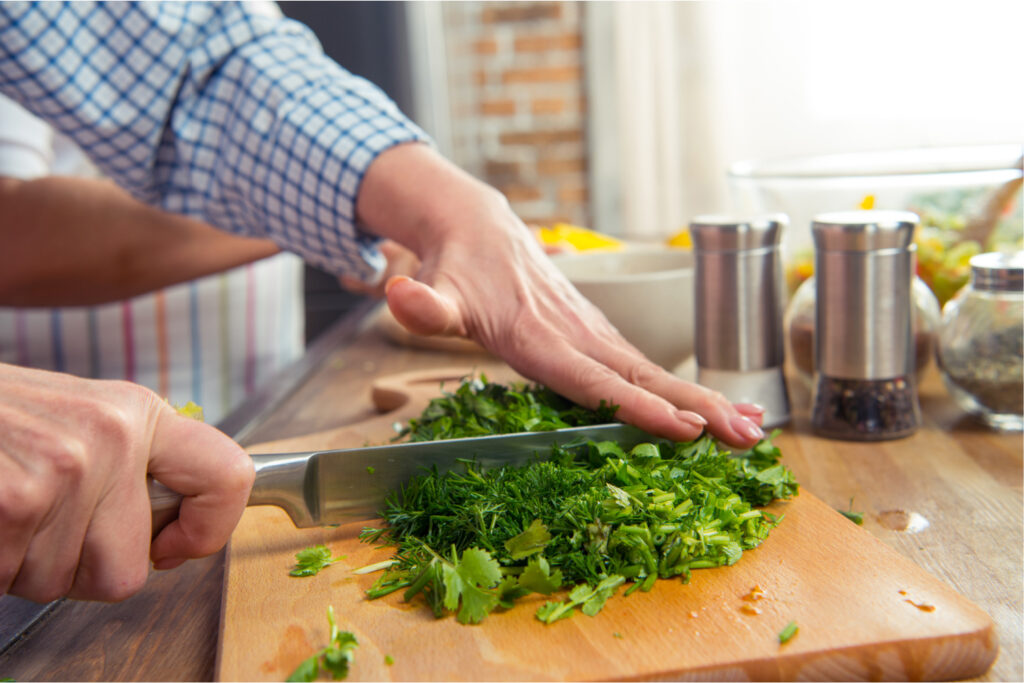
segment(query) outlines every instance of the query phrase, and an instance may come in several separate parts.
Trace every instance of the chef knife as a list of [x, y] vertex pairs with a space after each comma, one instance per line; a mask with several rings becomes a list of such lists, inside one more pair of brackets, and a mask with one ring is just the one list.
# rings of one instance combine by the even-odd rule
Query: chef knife
[[[508, 465], [522, 465], [549, 455], [552, 447], [612, 440], [628, 449], [642, 442], [656, 440], [650, 434], [629, 425], [617, 423], [555, 430], [433, 441], [408, 442], [359, 448], [280, 454], [253, 454], [255, 481], [247, 506], [272, 505], [283, 508], [298, 528], [336, 524], [379, 517], [388, 496], [397, 491], [414, 476], [436, 469], [439, 474], [450, 471], [464, 461], [472, 461], [484, 469]], [[182, 496], [150, 478], [149, 483], [154, 535], [176, 517]]]

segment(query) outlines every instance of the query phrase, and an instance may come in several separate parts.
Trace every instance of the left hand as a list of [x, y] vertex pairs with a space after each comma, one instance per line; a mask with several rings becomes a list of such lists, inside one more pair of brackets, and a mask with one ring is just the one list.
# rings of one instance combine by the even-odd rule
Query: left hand
[[505, 360], [514, 370], [584, 406], [597, 407], [602, 400], [619, 406], [617, 417], [656, 435], [680, 441], [696, 439], [705, 428], [722, 441], [737, 447], [748, 448], [764, 436], [759, 426], [764, 410], [749, 404], [732, 404], [721, 394], [681, 379], [652, 362], [625, 340], [594, 305], [584, 298], [558, 270], [500, 194], [463, 173], [428, 148], [418, 145], [406, 145], [386, 151], [371, 165], [360, 192], [356, 208], [364, 225], [411, 248], [422, 262], [413, 279], [405, 275], [392, 276], [386, 283], [387, 300], [394, 317], [412, 333], [424, 335], [458, 335], [470, 338]]

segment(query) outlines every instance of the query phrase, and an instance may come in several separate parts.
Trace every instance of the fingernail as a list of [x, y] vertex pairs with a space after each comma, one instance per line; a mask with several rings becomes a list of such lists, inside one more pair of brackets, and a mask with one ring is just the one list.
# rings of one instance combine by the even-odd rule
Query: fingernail
[[736, 409], [743, 413], [748, 414], [755, 413], [753, 414], [763, 415], [766, 410], [763, 406], [755, 403], [738, 403], [734, 405]]
[[760, 427], [746, 416], [740, 415], [734, 415], [730, 421], [730, 426], [741, 435], [751, 439], [760, 439], [764, 438], [764, 434]]
[[702, 428], [708, 424], [707, 420], [700, 415], [694, 412], [683, 410], [678, 410], [676, 413], [676, 417], [680, 420], [689, 424]]
[[161, 559], [153, 561], [153, 568], [158, 571], [164, 571], [176, 568], [184, 563], [187, 560], [183, 558], [161, 558]]
[[408, 276], [397, 275], [391, 277], [385, 284], [385, 295], [387, 295], [392, 287], [400, 281], [410, 280]]

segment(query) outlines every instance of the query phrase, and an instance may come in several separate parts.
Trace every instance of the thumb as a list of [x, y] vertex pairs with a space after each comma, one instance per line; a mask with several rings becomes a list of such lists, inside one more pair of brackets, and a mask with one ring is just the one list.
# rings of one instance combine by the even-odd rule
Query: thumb
[[413, 334], [428, 336], [465, 336], [465, 329], [457, 304], [450, 298], [443, 295], [428, 285], [405, 276], [394, 276], [388, 280], [385, 289], [389, 309], [397, 321]]

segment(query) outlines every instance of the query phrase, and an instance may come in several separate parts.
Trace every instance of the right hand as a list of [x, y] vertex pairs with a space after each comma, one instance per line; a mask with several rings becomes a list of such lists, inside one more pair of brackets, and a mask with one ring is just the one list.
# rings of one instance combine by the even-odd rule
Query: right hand
[[[0, 592], [43, 603], [60, 597], [109, 601], [125, 599], [143, 587], [152, 561], [156, 569], [171, 569], [189, 559], [213, 554], [225, 544], [244, 510], [254, 478], [252, 460], [236, 443], [213, 427], [182, 416], [154, 393], [138, 385], [117, 381], [87, 380], [68, 375], [0, 364]], [[146, 483], [147, 473], [184, 496], [178, 517], [151, 542], [151, 515]]]

